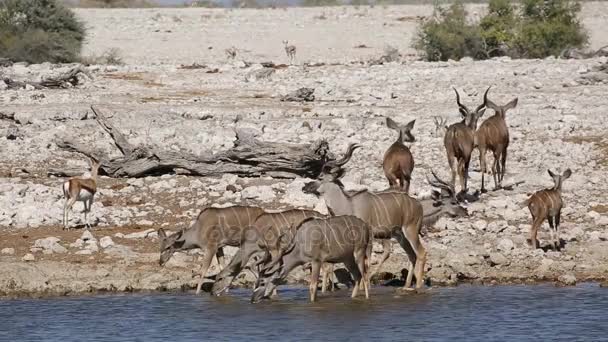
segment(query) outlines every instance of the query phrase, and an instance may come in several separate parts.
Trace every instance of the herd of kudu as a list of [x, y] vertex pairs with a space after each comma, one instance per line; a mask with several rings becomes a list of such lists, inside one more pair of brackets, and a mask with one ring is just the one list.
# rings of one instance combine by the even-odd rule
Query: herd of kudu
[[[351, 144], [342, 158], [326, 162], [318, 179], [304, 185], [303, 191], [323, 198], [329, 213], [329, 217], [313, 210], [295, 209], [279, 212], [268, 212], [261, 208], [252, 206], [209, 207], [202, 210], [196, 220], [190, 227], [169, 235], [161, 228], [158, 232], [160, 243], [160, 264], [164, 265], [176, 251], [201, 248], [204, 253], [197, 293], [201, 291], [203, 281], [215, 255], [220, 266], [224, 265], [223, 246], [239, 247], [238, 251], [227, 265], [216, 275], [211, 292], [217, 296], [227, 290], [236, 276], [247, 269], [257, 276], [252, 299], [255, 303], [276, 293], [276, 288], [295, 267], [309, 264], [311, 268], [310, 300], [315, 301], [320, 273], [323, 268], [322, 292], [326, 290], [328, 277], [336, 263], [343, 263], [354, 281], [352, 296], [362, 289], [367, 299], [371, 276], [380, 269], [389, 256], [392, 237], [403, 248], [410, 261], [404, 289], [410, 289], [414, 275], [417, 289], [423, 286], [427, 252], [420, 239], [422, 225], [434, 223], [442, 214], [454, 217], [467, 216], [466, 203], [480, 199], [480, 191], [468, 193], [468, 175], [471, 156], [475, 148], [479, 149], [482, 180], [481, 193], [485, 193], [486, 151], [492, 151], [494, 158], [491, 172], [496, 190], [500, 188], [505, 175], [509, 133], [505, 120], [507, 111], [517, 106], [517, 98], [500, 107], [488, 99], [489, 87], [484, 95], [482, 104], [471, 110], [463, 104], [456, 89], [456, 101], [462, 120], [449, 126], [445, 126], [445, 120], [435, 120], [439, 130], [444, 132], [444, 144], [451, 173], [451, 182], [442, 181], [432, 170], [427, 180], [433, 188], [428, 198], [414, 198], [408, 194], [415, 161], [410, 150], [404, 143], [415, 141], [412, 131], [416, 120], [402, 126], [389, 118], [385, 119], [387, 126], [399, 132], [399, 137], [386, 151], [383, 161], [383, 169], [390, 186], [387, 190], [379, 192], [364, 191], [350, 192], [345, 190], [340, 180], [345, 172], [343, 166], [348, 162], [359, 145]], [[560, 221], [562, 182], [572, 174], [568, 168], [562, 175], [548, 171], [555, 183], [554, 187], [536, 192], [524, 204], [528, 206], [533, 218], [530, 240], [533, 247], [537, 247], [536, 233], [547, 217], [551, 229], [553, 249], [559, 248], [558, 232]], [[100, 163], [93, 159], [90, 174], [67, 180], [63, 187], [66, 200], [63, 225], [67, 228], [68, 212], [76, 200], [85, 203], [85, 217], [90, 210], [97, 185], [97, 173]], [[374, 272], [370, 271], [372, 243], [376, 238], [382, 244], [383, 252]], [[488, 118], [477, 128], [478, 121], [488, 108], [494, 110], [494, 115]], [[456, 193], [456, 175], [460, 180], [460, 191]]]

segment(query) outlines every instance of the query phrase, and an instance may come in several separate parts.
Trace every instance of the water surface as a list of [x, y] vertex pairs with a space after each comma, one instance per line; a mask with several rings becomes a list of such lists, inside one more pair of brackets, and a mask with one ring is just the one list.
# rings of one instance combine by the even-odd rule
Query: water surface
[[558, 288], [549, 285], [527, 286], [463, 286], [452, 288], [435, 288], [424, 294], [397, 295], [392, 288], [373, 288], [372, 297], [369, 301], [363, 299], [351, 300], [347, 291], [340, 291], [320, 297], [318, 303], [307, 303], [307, 288], [281, 288], [280, 299], [255, 305], [249, 303], [250, 290], [232, 290], [224, 297], [196, 296], [192, 293], [112, 295], [68, 298], [12, 300], [0, 301], [0, 341], [181, 341], [246, 340], [251, 342], [272, 340], [309, 341], [357, 341], [373, 339], [381, 341], [608, 341], [608, 290], [593, 284], [584, 284], [576, 287]]

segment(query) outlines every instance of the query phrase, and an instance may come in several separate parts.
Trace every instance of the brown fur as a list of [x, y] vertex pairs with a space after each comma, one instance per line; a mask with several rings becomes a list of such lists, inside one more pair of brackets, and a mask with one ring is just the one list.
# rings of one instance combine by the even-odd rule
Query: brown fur
[[255, 221], [260, 215], [264, 214], [264, 210], [258, 207], [244, 206], [234, 206], [225, 208], [215, 208], [211, 207], [203, 209], [192, 226], [168, 237], [162, 229], [159, 230], [160, 246], [161, 253], [160, 264], [165, 264], [176, 251], [200, 248], [205, 251], [201, 271], [201, 276], [197, 288], [197, 294], [201, 291], [203, 281], [214, 255], [218, 258], [218, 263], [223, 264], [223, 246], [231, 246], [238, 247], [248, 230], [252, 229]]
[[484, 121], [476, 132], [476, 140], [480, 154], [480, 162], [482, 177], [482, 192], [486, 191], [485, 188], [485, 175], [487, 171], [486, 160], [486, 151], [492, 151], [494, 158], [494, 162], [492, 168], [492, 173], [494, 180], [495, 188], [500, 188], [505, 174], [506, 168], [507, 151], [510, 140], [508, 128], [505, 119], [507, 110], [511, 109], [516, 107], [518, 99], [516, 98], [504, 106], [499, 106], [495, 104], [487, 98], [487, 91], [483, 102], [491, 109], [495, 110], [495, 114]]
[[399, 137], [387, 150], [384, 155], [383, 162], [383, 170], [391, 188], [398, 188], [409, 193], [409, 189], [411, 181], [411, 177], [414, 167], [414, 159], [410, 150], [403, 142], [414, 142], [415, 140], [411, 132], [415, 123], [415, 119], [403, 126], [401, 126], [391, 119], [387, 117], [387, 127], [399, 132]]
[[458, 92], [455, 88], [456, 97], [458, 106], [463, 119], [462, 121], [451, 125], [447, 128], [444, 140], [444, 145], [448, 161], [451, 171], [451, 185], [455, 188], [456, 175], [458, 174], [460, 180], [461, 192], [466, 192], [468, 188], [468, 172], [471, 156], [475, 146], [475, 132], [478, 120], [485, 112], [484, 104], [477, 107], [475, 111], [471, 111], [464, 105], [460, 101], [460, 97]]
[[524, 204], [527, 205], [532, 216], [532, 224], [530, 234], [530, 238], [533, 248], [537, 249], [537, 241], [536, 239], [538, 230], [546, 218], [551, 228], [552, 244], [554, 250], [557, 250], [561, 244], [559, 240], [559, 228], [561, 217], [561, 211], [563, 204], [561, 193], [561, 185], [564, 180], [570, 177], [571, 172], [568, 168], [562, 176], [553, 174], [549, 169], [549, 173], [554, 180], [555, 184], [553, 188], [540, 190], [532, 195]]
[[[89, 227], [88, 214], [90, 212], [94, 196], [97, 190], [97, 183], [98, 171], [101, 164], [98, 160], [91, 158], [91, 173], [90, 177], [73, 177], [64, 182], [63, 191], [66, 201], [64, 205], [64, 212], [63, 221], [64, 229], [68, 229], [67, 225], [68, 221], [68, 213], [74, 205], [76, 201], [82, 201], [84, 205], [85, 224]], [[89, 193], [87, 198], [81, 198], [82, 192], [83, 190]]]

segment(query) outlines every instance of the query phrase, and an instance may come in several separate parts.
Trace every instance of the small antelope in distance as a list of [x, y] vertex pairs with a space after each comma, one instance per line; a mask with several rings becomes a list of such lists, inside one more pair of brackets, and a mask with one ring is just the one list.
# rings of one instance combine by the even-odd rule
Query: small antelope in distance
[[563, 204], [561, 193], [563, 181], [570, 177], [572, 173], [569, 168], [561, 175], [555, 174], [550, 170], [548, 170], [549, 175], [553, 178], [554, 184], [553, 188], [546, 189], [535, 192], [529, 199], [524, 202], [524, 206], [528, 206], [533, 220], [530, 233], [530, 238], [533, 248], [537, 249], [537, 242], [536, 237], [539, 228], [546, 218], [548, 220], [551, 231], [551, 237], [553, 249], [557, 251], [561, 244], [559, 234], [560, 217]]
[[446, 132], [448, 128], [447, 123], [447, 119], [444, 118], [439, 116], [434, 116], [433, 119], [435, 126], [435, 136], [438, 137], [444, 137]]
[[93, 202], [94, 196], [97, 191], [97, 185], [98, 171], [101, 164], [97, 159], [90, 157], [90, 175], [84, 175], [80, 177], [73, 177], [67, 180], [63, 184], [63, 192], [66, 201], [64, 205], [63, 220], [63, 229], [68, 229], [68, 213], [76, 201], [80, 201], [83, 202], [84, 208], [85, 224], [87, 228], [91, 228], [88, 219], [88, 213], [90, 212]]
[[414, 166], [414, 160], [410, 150], [403, 142], [414, 142], [415, 138], [411, 133], [416, 120], [413, 120], [404, 126], [401, 126], [390, 118], [386, 117], [386, 121], [387, 127], [399, 132], [398, 138], [385, 152], [383, 160], [383, 170], [391, 188], [398, 188], [408, 193], [411, 181], [411, 177]]
[[162, 228], [158, 231], [160, 250], [160, 258], [159, 263], [162, 267], [175, 252], [197, 248], [201, 248], [205, 252], [201, 268], [201, 273], [196, 292], [198, 295], [201, 291], [203, 282], [214, 255], [217, 257], [219, 265], [223, 267], [223, 246], [230, 246], [238, 247], [244, 237], [252, 227], [256, 219], [265, 212], [262, 208], [248, 206], [231, 206], [233, 207], [219, 208], [209, 207], [202, 210], [194, 223], [190, 227], [168, 236]]
[[445, 146], [448, 162], [452, 173], [451, 183], [454, 188], [457, 173], [460, 179], [461, 193], [466, 194], [468, 187], [468, 173], [471, 155], [475, 147], [475, 132], [479, 118], [485, 113], [485, 102], [478, 106], [474, 111], [470, 111], [465, 105], [460, 102], [460, 96], [457, 90], [453, 88], [456, 94], [456, 101], [461, 115], [463, 119], [462, 121], [451, 125], [447, 128], [444, 139], [444, 148]]
[[263, 298], [267, 298], [277, 285], [296, 267], [310, 262], [312, 267], [310, 286], [310, 302], [315, 302], [319, 276], [323, 263], [343, 263], [355, 281], [351, 297], [356, 298], [359, 287], [363, 285], [365, 297], [369, 299], [369, 284], [367, 274], [367, 259], [371, 252], [371, 230], [365, 222], [354, 216], [337, 216], [326, 218], [310, 218], [303, 221], [296, 229], [296, 233], [286, 249], [282, 251], [280, 258], [264, 266], [257, 281], [251, 301], [255, 303]]
[[505, 105], [499, 106], [495, 104], [487, 98], [487, 90], [484, 96], [484, 104], [489, 108], [494, 110], [495, 114], [487, 119], [482, 123], [477, 131], [475, 136], [480, 155], [480, 164], [482, 176], [482, 192], [488, 192], [485, 188], [485, 180], [484, 176], [486, 172], [486, 152], [488, 149], [493, 152], [494, 158], [494, 162], [492, 168], [492, 173], [496, 190], [500, 188], [505, 174], [507, 154], [507, 149], [510, 141], [508, 127], [505, 120], [506, 113], [508, 110], [516, 107], [519, 99], [515, 98]]
[[235, 59], [237, 55], [237, 51], [236, 47], [233, 46], [225, 50], [226, 55], [228, 59], [232, 59], [233, 60]]
[[287, 56], [291, 64], [295, 60], [296, 54], [296, 46], [294, 45], [289, 45], [288, 41], [286, 40], [283, 41], [285, 51]]

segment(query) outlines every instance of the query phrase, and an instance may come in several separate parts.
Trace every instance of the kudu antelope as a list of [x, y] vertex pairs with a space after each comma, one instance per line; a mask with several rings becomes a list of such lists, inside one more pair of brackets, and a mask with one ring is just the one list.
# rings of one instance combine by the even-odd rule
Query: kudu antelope
[[463, 120], [448, 127], [444, 139], [444, 145], [446, 152], [448, 161], [451, 171], [451, 183], [455, 188], [456, 175], [458, 174], [460, 181], [461, 193], [466, 193], [468, 188], [468, 173], [471, 155], [475, 147], [475, 133], [479, 119], [485, 112], [485, 102], [478, 106], [474, 111], [470, 111], [465, 105], [461, 103], [458, 91], [454, 88], [456, 95], [456, 101]]
[[383, 170], [391, 188], [398, 188], [403, 190], [408, 193], [411, 181], [411, 177], [414, 166], [414, 160], [410, 150], [403, 142], [414, 142], [415, 138], [411, 133], [416, 120], [412, 120], [407, 124], [403, 126], [398, 124], [390, 118], [386, 118], [387, 127], [399, 132], [398, 138], [387, 150], [384, 155], [383, 162]]
[[79, 201], [83, 202], [84, 210], [85, 224], [87, 228], [90, 228], [88, 217], [88, 213], [90, 212], [93, 202], [95, 193], [97, 192], [97, 183], [98, 171], [101, 164], [97, 159], [90, 157], [90, 174], [79, 177], [72, 177], [63, 183], [63, 193], [66, 201], [65, 201], [63, 213], [63, 225], [64, 229], [68, 229], [68, 214], [75, 202]]
[[164, 265], [175, 252], [197, 248], [203, 249], [204, 253], [200, 278], [197, 287], [196, 294], [200, 293], [203, 281], [214, 255], [218, 258], [218, 264], [223, 265], [223, 252], [222, 247], [227, 246], [238, 247], [246, 234], [251, 230], [256, 219], [265, 212], [262, 208], [248, 206], [234, 206], [223, 208], [215, 208], [211, 207], [203, 209], [192, 226], [169, 236], [165, 232], [161, 227], [158, 232], [160, 243], [160, 256], [159, 265]]
[[284, 47], [284, 49], [288, 58], [290, 61], [292, 64], [296, 57], [296, 46], [294, 45], [289, 45], [288, 41], [286, 40], [283, 41]]
[[[407, 280], [404, 288], [410, 288], [414, 267], [416, 274], [416, 288], [422, 287], [423, 281], [424, 265], [426, 261], [426, 251], [420, 240], [420, 232], [423, 222], [423, 210], [421, 204], [404, 192], [390, 191], [379, 193], [372, 193], [365, 190], [352, 194], [347, 194], [334, 179], [328, 180], [316, 181], [306, 184], [303, 189], [305, 192], [317, 194], [323, 198], [331, 214], [335, 216], [346, 215], [352, 215], [361, 219], [371, 227], [374, 238], [383, 239], [395, 238], [406, 252], [411, 263]], [[379, 269], [387, 257], [383, 257], [377, 269]], [[385, 249], [385, 253], [390, 253], [390, 249]]]
[[[277, 285], [296, 267], [310, 262], [312, 267], [310, 286], [310, 301], [314, 302], [316, 298], [317, 288], [321, 267], [325, 263], [343, 263], [351, 274], [355, 282], [352, 293], [352, 298], [356, 298], [359, 287], [363, 285], [365, 297], [369, 299], [369, 284], [366, 274], [367, 257], [371, 252], [370, 228], [366, 223], [354, 216], [338, 216], [327, 218], [310, 218], [303, 221], [297, 229], [296, 234], [286, 250], [282, 251], [280, 258], [270, 263], [261, 271], [252, 296], [252, 302], [257, 302], [263, 298], [268, 297]], [[271, 270], [278, 264], [279, 268], [273, 271]]]
[[391, 249], [390, 238], [395, 238], [405, 251], [410, 261], [408, 276], [404, 288], [410, 288], [415, 268], [416, 272], [416, 287], [420, 288], [423, 283], [424, 266], [426, 259], [426, 251], [420, 240], [420, 232], [423, 224], [431, 224], [444, 215], [455, 217], [468, 216], [466, 209], [460, 205], [456, 198], [455, 192], [449, 184], [441, 180], [433, 173], [435, 180], [429, 180], [429, 184], [442, 190], [433, 191], [431, 197], [418, 200], [411, 197], [406, 193], [393, 190], [389, 190], [375, 193], [365, 190], [354, 193], [347, 193], [334, 175], [325, 173], [322, 180], [307, 183], [302, 190], [307, 193], [314, 193], [323, 198], [329, 210], [332, 215], [354, 215], [369, 224], [372, 230], [373, 238], [380, 239], [383, 247], [383, 253], [375, 270], [370, 273], [370, 277], [379, 271], [390, 255]]
[[505, 120], [507, 111], [516, 107], [519, 99], [515, 98], [505, 105], [499, 106], [495, 104], [487, 98], [487, 94], [490, 88], [489, 87], [484, 96], [484, 104], [489, 108], [494, 110], [495, 114], [484, 121], [480, 126], [476, 133], [476, 141], [480, 154], [480, 164], [482, 176], [482, 186], [481, 191], [486, 192], [485, 186], [486, 160], [486, 151], [489, 150], [493, 152], [494, 158], [492, 169], [492, 173], [496, 190], [500, 188], [505, 174], [507, 151], [510, 140], [508, 127]]
[[554, 181], [554, 185], [552, 188], [541, 190], [533, 194], [529, 199], [524, 202], [524, 206], [528, 207], [532, 216], [532, 224], [530, 232], [530, 238], [533, 248], [537, 249], [537, 243], [536, 236], [539, 228], [547, 218], [551, 230], [551, 237], [553, 249], [557, 250], [561, 244], [559, 236], [559, 228], [563, 203], [561, 195], [562, 186], [562, 182], [571, 176], [572, 172], [569, 168], [561, 175], [555, 174], [550, 170], [547, 171]]
[[273, 261], [280, 257], [281, 247], [280, 243], [283, 237], [289, 242], [295, 235], [295, 229], [304, 220], [310, 217], [324, 217], [324, 215], [313, 210], [292, 209], [275, 213], [265, 213], [259, 216], [252, 225], [254, 229], [250, 230], [247, 234], [243, 235], [239, 250], [230, 261], [229, 265], [224, 268], [217, 276], [212, 288], [212, 294], [219, 295], [230, 286], [233, 280], [243, 269], [248, 263], [251, 257], [255, 254], [259, 254], [268, 250]]

